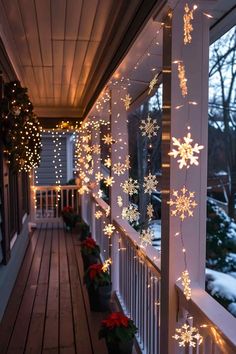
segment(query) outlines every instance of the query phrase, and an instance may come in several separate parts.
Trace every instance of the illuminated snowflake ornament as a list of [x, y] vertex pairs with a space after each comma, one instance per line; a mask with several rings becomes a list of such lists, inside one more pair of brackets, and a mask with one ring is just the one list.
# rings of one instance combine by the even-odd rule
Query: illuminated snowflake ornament
[[158, 78], [158, 74], [156, 74], [150, 82], [149, 84], [149, 88], [148, 95], [151, 93], [158, 81], [157, 76]]
[[191, 298], [191, 289], [190, 285], [191, 281], [190, 279], [188, 270], [186, 270], [182, 272], [181, 277], [181, 281], [183, 288], [183, 292], [187, 300], [190, 300]]
[[114, 173], [115, 174], [119, 176], [124, 174], [126, 170], [126, 165], [122, 163], [118, 162], [119, 163], [115, 163], [112, 168], [112, 169]]
[[139, 188], [138, 181], [136, 180], [131, 179], [133, 178], [129, 178], [129, 179], [125, 181], [125, 182], [121, 184], [121, 186], [124, 192], [131, 196], [135, 194], [138, 194], [138, 190]]
[[102, 140], [104, 143], [104, 144], [108, 145], [112, 145], [114, 142], [114, 140], [110, 134], [106, 134], [108, 135], [104, 135], [102, 139]]
[[148, 118], [145, 120], [141, 120], [140, 130], [142, 131], [142, 136], [147, 136], [150, 140], [153, 136], [157, 136], [157, 132], [160, 128], [157, 123], [157, 121], [156, 119], [152, 119], [148, 113]]
[[144, 177], [144, 181], [143, 185], [144, 189], [144, 192], [149, 194], [150, 196], [152, 193], [152, 192], [156, 191], [156, 187], [158, 183], [158, 182], [155, 175], [152, 175], [149, 171], [149, 173], [148, 175]]
[[107, 224], [104, 228], [103, 230], [105, 235], [108, 235], [106, 236], [111, 237], [115, 230], [115, 226], [114, 228], [113, 224]]
[[172, 138], [173, 144], [176, 148], [177, 149], [173, 148], [169, 155], [174, 157], [175, 158], [180, 158], [176, 161], [179, 163], [179, 168], [181, 169], [184, 167], [189, 168], [191, 164], [192, 165], [196, 165], [196, 167], [199, 163], [198, 160], [198, 156], [195, 155], [200, 153], [200, 151], [205, 147], [201, 145], [196, 144], [198, 143], [192, 144], [193, 142], [190, 131], [189, 133], [188, 131], [187, 136], [183, 137], [183, 140], [175, 138], [175, 137]]
[[104, 183], [107, 187], [112, 186], [115, 182], [113, 177], [107, 177], [105, 178], [104, 179]]
[[153, 206], [150, 202], [147, 206], [147, 215], [149, 219], [149, 220], [153, 218], [154, 212]]
[[109, 268], [112, 263], [112, 259], [110, 258], [104, 261], [106, 262], [103, 263], [102, 270], [103, 272], [107, 272]]
[[95, 178], [97, 182], [100, 182], [104, 177], [102, 173], [100, 172], [98, 172], [95, 174]]
[[119, 207], [122, 207], [123, 205], [123, 200], [121, 196], [118, 196], [117, 199], [117, 203]]
[[111, 166], [111, 158], [108, 157], [108, 158], [104, 160], [104, 165], [108, 168], [112, 167]]
[[125, 109], [127, 110], [131, 107], [130, 106], [132, 99], [132, 98], [128, 93], [125, 97], [125, 98], [120, 99], [124, 102]]
[[96, 219], [100, 219], [102, 216], [103, 215], [101, 211], [99, 210], [95, 212], [95, 217]]
[[194, 347], [194, 348], [202, 343], [203, 339], [203, 338], [199, 333], [199, 332], [198, 328], [194, 327], [191, 326], [186, 323], [185, 324], [180, 327], [181, 328], [176, 328], [176, 333], [173, 337], [178, 343], [179, 347], [184, 347], [188, 346], [190, 347]]
[[94, 153], [99, 155], [101, 151], [100, 145], [96, 144], [93, 146], [93, 151]]
[[98, 193], [98, 198], [102, 198], [103, 196], [103, 191], [100, 189], [99, 188], [97, 195]]
[[105, 211], [106, 218], [107, 217], [111, 214], [110, 213], [111, 210], [110, 206], [108, 206]]
[[130, 222], [138, 221], [139, 219], [140, 213], [138, 211], [138, 207], [135, 205], [130, 204], [128, 207], [124, 207], [122, 211], [122, 218], [125, 219]]
[[179, 84], [183, 98], [184, 97], [188, 94], [187, 80], [185, 72], [185, 68], [184, 64], [179, 61], [178, 64], [178, 72]]
[[153, 231], [149, 228], [145, 229], [143, 229], [139, 237], [141, 242], [140, 247], [144, 248], [148, 246], [146, 245], [152, 245], [152, 240], [154, 239], [154, 235]]
[[191, 33], [193, 30], [192, 22], [193, 18], [193, 13], [195, 9], [196, 11], [197, 6], [195, 4], [192, 9], [193, 10], [190, 10], [189, 5], [186, 3], [184, 10], [183, 23], [184, 21], [184, 44], [186, 45], [191, 43], [192, 41], [192, 37]]
[[173, 208], [171, 211], [171, 215], [174, 216], [179, 216], [182, 221], [187, 217], [192, 217], [193, 215], [193, 210], [197, 205], [196, 201], [194, 199], [195, 193], [189, 191], [185, 186], [179, 191], [173, 191], [172, 195], [173, 199], [172, 199], [167, 203]]

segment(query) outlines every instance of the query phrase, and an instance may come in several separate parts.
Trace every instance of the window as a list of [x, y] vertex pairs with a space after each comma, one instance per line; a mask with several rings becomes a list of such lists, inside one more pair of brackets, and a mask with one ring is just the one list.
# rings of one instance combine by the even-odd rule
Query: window
[[236, 317], [236, 214], [235, 210], [236, 186], [236, 25], [210, 46], [209, 95], [209, 121], [208, 174], [207, 222], [206, 272], [206, 290]]

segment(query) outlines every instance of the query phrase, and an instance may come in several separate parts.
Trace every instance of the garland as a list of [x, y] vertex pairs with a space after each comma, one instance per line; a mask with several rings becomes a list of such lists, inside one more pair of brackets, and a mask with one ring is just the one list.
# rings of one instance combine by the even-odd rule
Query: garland
[[41, 146], [41, 126], [36, 116], [33, 111], [33, 106], [28, 96], [26, 88], [22, 88], [19, 81], [14, 81], [4, 85], [4, 99], [2, 103], [2, 107], [0, 119], [1, 119], [1, 135], [5, 148], [4, 152], [10, 166], [15, 170], [29, 172], [32, 168], [36, 168], [39, 164], [40, 160]]

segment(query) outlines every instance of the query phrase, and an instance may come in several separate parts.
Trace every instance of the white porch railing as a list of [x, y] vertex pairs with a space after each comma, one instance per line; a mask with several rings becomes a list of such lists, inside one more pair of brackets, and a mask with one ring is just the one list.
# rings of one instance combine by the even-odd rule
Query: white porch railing
[[31, 213], [33, 222], [57, 222], [61, 221], [61, 217], [60, 219], [62, 209], [66, 206], [71, 206], [77, 214], [79, 211], [79, 201], [78, 186], [72, 185], [60, 186], [62, 187], [54, 186], [32, 186], [31, 192], [32, 194], [31, 201], [32, 205], [31, 208], [32, 212]]
[[[138, 328], [137, 339], [142, 353], [147, 354], [165, 354], [160, 352], [160, 343], [161, 339], [159, 334], [160, 326], [160, 296], [161, 278], [160, 261], [158, 251], [153, 247], [147, 247], [144, 254], [138, 245], [138, 233], [125, 221], [117, 218], [112, 221], [116, 228], [119, 238], [119, 249], [118, 262], [112, 268], [112, 272], [115, 272], [118, 278], [118, 285], [116, 291], [116, 295], [125, 313], [131, 317]], [[183, 294], [181, 287], [177, 286], [177, 290], [179, 301], [179, 322], [181, 325], [181, 317], [187, 311], [192, 314], [194, 319], [192, 325], [198, 327], [203, 338], [202, 344], [196, 348], [189, 347], [179, 348], [176, 342], [176, 350], [174, 354], [180, 353], [189, 354], [236, 354], [236, 346], [235, 319], [209, 295], [202, 289], [193, 287], [192, 298], [188, 303]], [[90, 207], [86, 212], [90, 221], [90, 226], [93, 236], [101, 247], [101, 250], [103, 259], [108, 258], [109, 244], [107, 236], [103, 232], [104, 223], [110, 222], [110, 217], [106, 217], [105, 212], [108, 206], [102, 199], [95, 198], [91, 195], [85, 195], [87, 201], [86, 205]], [[103, 215], [99, 220], [95, 219], [95, 209], [103, 211]], [[176, 323], [176, 327], [180, 326]]]

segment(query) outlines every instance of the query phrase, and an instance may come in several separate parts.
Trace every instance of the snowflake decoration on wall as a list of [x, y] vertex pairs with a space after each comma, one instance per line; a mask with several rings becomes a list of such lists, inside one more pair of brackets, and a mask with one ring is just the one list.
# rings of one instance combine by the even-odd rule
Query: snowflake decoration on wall
[[95, 217], [96, 219], [100, 219], [102, 216], [103, 215], [101, 211], [99, 210], [95, 212]]
[[104, 160], [104, 166], [106, 166], [108, 168], [112, 167], [111, 166], [111, 158], [108, 157], [108, 158]]
[[190, 132], [188, 132], [186, 137], [183, 137], [183, 140], [175, 138], [176, 137], [172, 137], [173, 145], [177, 147], [177, 149], [173, 148], [169, 155], [174, 157], [175, 158], [180, 157], [180, 159], [176, 161], [179, 163], [179, 167], [181, 170], [184, 166], [188, 168], [192, 165], [198, 165], [198, 156], [195, 155], [200, 153], [200, 151], [205, 147], [201, 145], [196, 144], [198, 143], [192, 144], [193, 140]]
[[95, 175], [95, 180], [98, 182], [100, 182], [104, 177], [102, 173], [101, 172], [97, 172]]
[[114, 173], [115, 174], [119, 176], [124, 174], [126, 170], [126, 165], [122, 163], [118, 162], [119, 163], [115, 163], [112, 168], [112, 169]]
[[131, 98], [130, 94], [128, 94], [125, 96], [126, 97], [121, 99], [124, 103], [125, 108], [127, 111], [130, 107], [131, 102], [132, 100], [132, 96]]
[[108, 135], [104, 135], [102, 139], [102, 140], [104, 143], [104, 144], [108, 145], [112, 145], [114, 142], [114, 140], [110, 134], [106, 134]]
[[191, 281], [190, 279], [188, 270], [186, 270], [182, 272], [181, 277], [181, 281], [183, 288], [183, 292], [187, 300], [190, 300], [191, 298], [191, 289], [190, 285]]
[[108, 235], [106, 236], [111, 237], [115, 230], [115, 226], [114, 228], [113, 224], [107, 224], [104, 228], [103, 230], [105, 235]]
[[107, 187], [112, 186], [115, 182], [113, 177], [107, 177], [105, 178], [104, 179], [104, 183]]
[[196, 201], [194, 199], [195, 193], [189, 191], [185, 186], [179, 191], [173, 191], [172, 195], [173, 197], [168, 203], [168, 204], [175, 209], [171, 210], [171, 215], [174, 216], [179, 216], [182, 221], [187, 217], [189, 217], [193, 216], [193, 210], [197, 205]]
[[102, 270], [103, 272], [107, 272], [109, 268], [112, 263], [112, 259], [110, 258], [104, 261], [106, 262], [103, 263]]
[[125, 193], [126, 193], [131, 196], [135, 194], [138, 194], [138, 190], [139, 188], [138, 181], [136, 180], [131, 179], [133, 178], [129, 178], [129, 179], [125, 181], [125, 182], [120, 185]]
[[122, 218], [125, 219], [130, 222], [138, 221], [139, 219], [140, 213], [138, 211], [138, 207], [135, 205], [129, 204], [129, 206], [128, 207], [124, 207], [122, 211]]
[[139, 237], [141, 241], [140, 247], [144, 248], [148, 246], [146, 245], [152, 245], [152, 241], [154, 237], [154, 233], [151, 228], [146, 228], [148, 229], [143, 229]]
[[119, 207], [122, 207], [123, 205], [123, 200], [121, 196], [118, 196], [117, 199], [117, 203]]
[[199, 333], [199, 332], [198, 328], [194, 327], [191, 326], [186, 323], [185, 324], [180, 327], [181, 328], [176, 328], [176, 334], [172, 337], [178, 342], [179, 346], [180, 347], [184, 347], [187, 345], [190, 347], [196, 347], [196, 346], [201, 344], [203, 340], [203, 338]]
[[142, 136], [147, 136], [149, 139], [153, 137], [153, 136], [157, 136], [157, 132], [160, 128], [158, 124], [156, 119], [152, 119], [148, 113], [148, 118], [145, 120], [141, 120], [140, 130], [142, 131]]
[[153, 218], [154, 211], [153, 206], [150, 202], [147, 206], [147, 215], [149, 219], [149, 220]]
[[149, 171], [149, 173], [148, 175], [144, 177], [144, 181], [143, 185], [144, 189], [144, 192], [149, 194], [150, 196], [153, 191], [156, 191], [156, 187], [158, 183], [158, 182], [155, 175], [152, 175]]
[[148, 95], [151, 93], [158, 81], [157, 76], [158, 78], [158, 74], [156, 74], [150, 82], [149, 84], [149, 88]]

